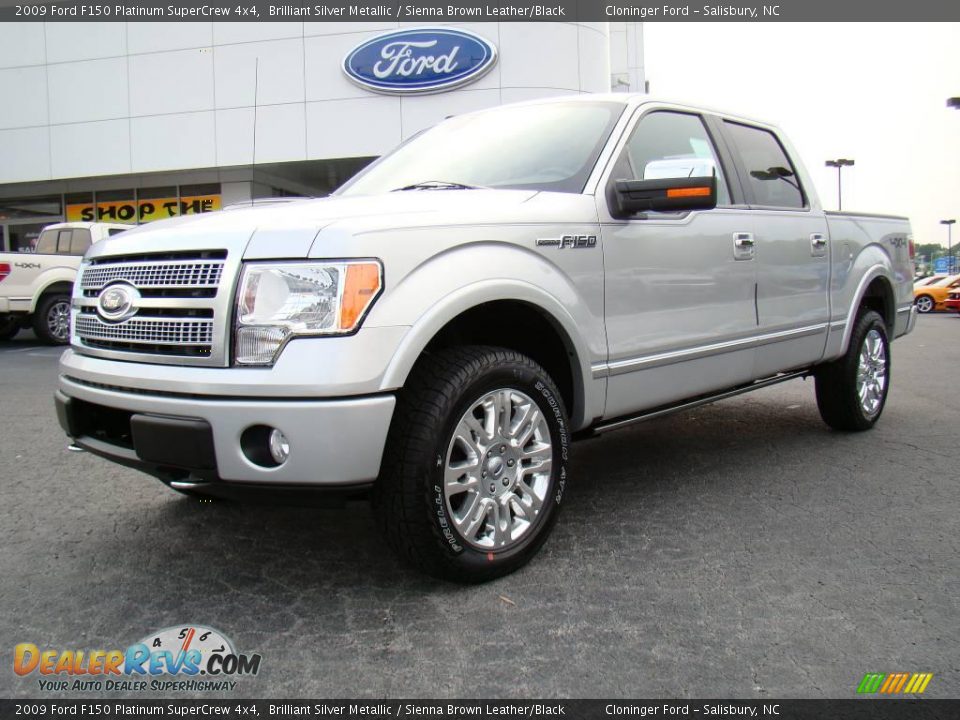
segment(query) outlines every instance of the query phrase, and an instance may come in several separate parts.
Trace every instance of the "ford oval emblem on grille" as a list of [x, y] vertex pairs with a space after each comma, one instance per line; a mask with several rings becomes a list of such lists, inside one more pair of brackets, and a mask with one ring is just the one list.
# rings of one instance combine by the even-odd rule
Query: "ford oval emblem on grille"
[[140, 297], [139, 293], [133, 286], [126, 284], [115, 284], [105, 287], [98, 296], [97, 312], [104, 319], [114, 321], [125, 319], [135, 314], [137, 310], [135, 303]]
[[460, 29], [427, 27], [388, 32], [361, 43], [346, 56], [343, 62], [343, 72], [356, 84], [377, 92], [392, 94], [419, 94], [445, 91], [475, 81], [492, 68], [497, 59], [496, 47], [481, 36]]

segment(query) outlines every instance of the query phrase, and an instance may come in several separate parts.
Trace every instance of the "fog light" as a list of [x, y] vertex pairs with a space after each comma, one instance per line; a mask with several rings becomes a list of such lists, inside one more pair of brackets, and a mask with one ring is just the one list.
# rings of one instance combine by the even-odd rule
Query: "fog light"
[[281, 431], [277, 429], [273, 429], [270, 433], [268, 443], [271, 456], [278, 465], [282, 464], [289, 458], [289, 442]]

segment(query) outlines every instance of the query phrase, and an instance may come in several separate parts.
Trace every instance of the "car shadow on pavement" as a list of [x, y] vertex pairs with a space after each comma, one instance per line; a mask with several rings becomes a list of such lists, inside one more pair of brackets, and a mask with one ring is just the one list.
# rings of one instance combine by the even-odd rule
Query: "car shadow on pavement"
[[[354, 500], [339, 507], [303, 507], [170, 497], [151, 508], [128, 508], [129, 518], [119, 518], [112, 541], [121, 541], [129, 557], [150, 556], [150, 567], [128, 566], [126, 571], [134, 576], [155, 566], [167, 567], [183, 582], [221, 585], [224, 591], [271, 596], [276, 600], [290, 600], [305, 590], [335, 592], [341, 588], [361, 586], [389, 596], [413, 591], [415, 595], [457, 591], [457, 586], [426, 578], [405, 566], [383, 543], [368, 503]], [[525, 572], [541, 575], [573, 549], [579, 553], [587, 534], [590, 546], [602, 553], [605, 539], [614, 544], [627, 524], [632, 532], [643, 532], [644, 517], [677, 513], [676, 507], [688, 494], [763, 492], [768, 469], [805, 457], [811, 445], [830, 434], [819, 421], [814, 404], [790, 415], [759, 402], [740, 401], [738, 409], [707, 407], [573, 445], [571, 482], [555, 535]], [[763, 423], [763, 442], [744, 429]], [[157, 533], [176, 537], [176, 542], [157, 542]], [[122, 532], [127, 524], [135, 525], [136, 532]], [[97, 551], [111, 551], [102, 543]], [[118, 506], [117, 515], [128, 512]]]

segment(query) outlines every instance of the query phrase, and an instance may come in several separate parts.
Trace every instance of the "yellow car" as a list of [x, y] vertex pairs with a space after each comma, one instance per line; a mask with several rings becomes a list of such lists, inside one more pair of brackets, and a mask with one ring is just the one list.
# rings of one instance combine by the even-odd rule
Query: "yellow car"
[[960, 274], [948, 276], [930, 285], [915, 287], [914, 292], [915, 304], [919, 313], [928, 313], [933, 311], [946, 309], [944, 302], [952, 289], [960, 288]]

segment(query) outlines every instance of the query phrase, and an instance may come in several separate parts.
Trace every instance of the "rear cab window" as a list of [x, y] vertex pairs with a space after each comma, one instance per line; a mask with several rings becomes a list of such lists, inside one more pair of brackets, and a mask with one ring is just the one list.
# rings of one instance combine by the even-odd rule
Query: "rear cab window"
[[91, 234], [89, 229], [83, 228], [74, 228], [71, 236], [69, 254], [82, 257], [91, 244]]

